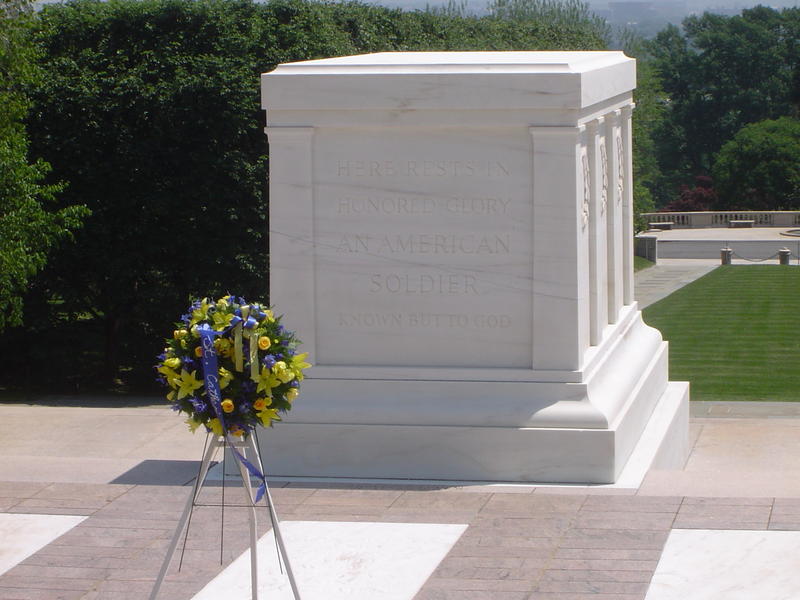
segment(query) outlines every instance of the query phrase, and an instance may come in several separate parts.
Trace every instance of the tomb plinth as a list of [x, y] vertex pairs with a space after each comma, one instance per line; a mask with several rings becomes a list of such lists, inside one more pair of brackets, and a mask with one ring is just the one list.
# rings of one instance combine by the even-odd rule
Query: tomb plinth
[[631, 156], [631, 115], [636, 63], [619, 52], [463, 52], [455, 53], [384, 53], [284, 64], [262, 76], [262, 103], [267, 112], [270, 165], [270, 301], [294, 324], [313, 365], [288, 420], [261, 435], [271, 475], [502, 481], [607, 483], [617, 481], [627, 463], [669, 465], [686, 457], [688, 432], [688, 384], [667, 382], [667, 348], [658, 331], [645, 325], [634, 298]]

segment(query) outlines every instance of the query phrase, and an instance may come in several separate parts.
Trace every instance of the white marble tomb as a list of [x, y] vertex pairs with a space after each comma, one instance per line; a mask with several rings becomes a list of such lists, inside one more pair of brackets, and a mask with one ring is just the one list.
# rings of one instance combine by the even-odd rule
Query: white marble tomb
[[682, 464], [688, 450], [688, 384], [667, 382], [667, 346], [657, 331], [643, 324], [633, 293], [631, 138], [635, 61], [618, 52], [439, 52], [431, 53], [384, 53], [284, 64], [262, 76], [262, 103], [267, 112], [270, 164], [270, 300], [303, 341], [313, 363], [288, 420], [262, 434], [269, 474], [275, 475], [503, 481], [611, 483], [618, 478], [657, 406], [662, 417], [658, 465]]

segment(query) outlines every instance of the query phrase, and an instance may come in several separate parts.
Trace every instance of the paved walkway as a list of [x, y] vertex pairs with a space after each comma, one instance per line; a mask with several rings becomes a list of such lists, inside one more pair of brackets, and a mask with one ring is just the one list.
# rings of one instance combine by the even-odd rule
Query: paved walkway
[[675, 291], [708, 273], [718, 266], [720, 262], [707, 259], [693, 260], [665, 259], [650, 267], [636, 272], [634, 284], [636, 298], [639, 304], [639, 308], [642, 309], [666, 297]]

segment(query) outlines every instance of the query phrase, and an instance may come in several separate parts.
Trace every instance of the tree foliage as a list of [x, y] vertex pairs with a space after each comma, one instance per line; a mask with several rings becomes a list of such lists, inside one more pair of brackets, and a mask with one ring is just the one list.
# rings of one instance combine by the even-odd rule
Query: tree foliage
[[661, 100], [663, 93], [659, 76], [655, 68], [646, 43], [643, 39], [629, 31], [624, 31], [622, 40], [626, 54], [637, 59], [637, 86], [634, 92], [635, 110], [633, 114], [632, 124], [634, 201], [635, 229], [642, 230], [648, 223], [638, 215], [654, 210], [655, 199], [661, 191], [662, 175], [658, 164], [655, 146], [654, 133], [661, 124], [664, 112]]
[[714, 208], [721, 210], [800, 210], [800, 121], [789, 116], [774, 120], [768, 120], [747, 125], [722, 147], [713, 170], [719, 193], [719, 200]]
[[664, 87], [666, 113], [656, 137], [660, 165], [675, 187], [681, 182], [688, 182], [696, 175], [709, 173], [719, 148], [746, 124], [791, 114], [796, 111], [800, 86], [800, 9], [792, 8], [779, 11], [759, 6], [730, 17], [707, 13], [687, 18], [683, 24], [683, 32], [671, 25], [656, 36], [651, 48]]
[[675, 212], [702, 211], [710, 211], [718, 205], [718, 194], [714, 188], [712, 178], [705, 176], [697, 176], [695, 179], [695, 186], [690, 188], [688, 185], [682, 185], [677, 199], [672, 201], [664, 207], [664, 211]]
[[0, 5], [0, 307], [0, 330], [22, 324], [23, 306], [22, 297], [31, 278], [46, 265], [48, 254], [58, 242], [69, 235], [71, 230], [79, 226], [83, 210], [73, 206], [66, 206], [59, 210], [52, 209], [55, 194], [60, 188], [56, 185], [44, 185], [42, 181], [49, 168], [42, 160], [30, 162], [28, 158], [28, 140], [23, 120], [30, 104], [23, 91], [23, 86], [37, 81], [36, 52], [29, 36], [30, 9], [26, 2], [19, 0], [1, 0]]
[[607, 46], [611, 38], [611, 30], [605, 20], [595, 15], [591, 10], [588, 3], [581, 0], [490, 0], [487, 6], [489, 14], [495, 18], [519, 22], [540, 22], [561, 32], [575, 31], [580, 32], [591, 32]]

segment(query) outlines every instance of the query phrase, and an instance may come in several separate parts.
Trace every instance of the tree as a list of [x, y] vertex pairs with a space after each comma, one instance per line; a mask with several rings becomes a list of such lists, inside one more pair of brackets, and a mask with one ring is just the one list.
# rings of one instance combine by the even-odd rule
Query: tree
[[800, 121], [789, 116], [774, 120], [768, 120], [746, 126], [724, 145], [719, 154], [713, 170], [719, 193], [719, 200], [715, 207], [719, 210], [800, 210]]
[[218, 295], [230, 291], [246, 297], [267, 296], [266, 203], [263, 195], [266, 143], [259, 124], [263, 119], [258, 100], [254, 5], [248, 2], [184, 2], [169, 0], [144, 0], [140, 2], [77, 2], [43, 9], [38, 40], [45, 50], [46, 77], [34, 91], [30, 130], [36, 151], [52, 162], [56, 178], [71, 181], [61, 200], [69, 204], [81, 198], [93, 211], [73, 245], [62, 248], [43, 277], [49, 294], [62, 300], [59, 308], [69, 319], [84, 315], [98, 327], [104, 358], [102, 381], [116, 379], [121, 356], [143, 361], [157, 353], [159, 340], [193, 295]]
[[490, 15], [495, 18], [519, 22], [540, 22], [547, 26], [564, 32], [577, 31], [590, 32], [598, 38], [605, 48], [611, 38], [611, 30], [605, 20], [595, 15], [591, 10], [587, 2], [580, 0], [490, 0], [487, 8]]
[[29, 163], [27, 134], [22, 121], [28, 109], [29, 103], [21, 87], [34, 81], [39, 74], [35, 66], [36, 52], [29, 36], [30, 8], [24, 0], [3, 0], [0, 4], [0, 306], [5, 307], [0, 313], [0, 332], [7, 327], [21, 325], [23, 316], [23, 296], [30, 280], [46, 263], [48, 254], [59, 241], [69, 236], [71, 231], [79, 226], [84, 211], [75, 206], [66, 206], [59, 210], [52, 210], [54, 195], [61, 188], [56, 185], [44, 185], [42, 181], [50, 166], [40, 160]]
[[731, 17], [709, 14], [689, 17], [683, 22], [684, 34], [672, 25], [658, 34], [650, 47], [665, 90], [666, 117], [656, 136], [661, 168], [670, 178], [673, 185], [691, 180], [695, 175], [708, 174], [722, 145], [746, 124], [791, 114], [800, 95], [795, 90], [799, 81], [800, 51], [798, 44], [800, 29], [800, 9], [775, 10], [760, 6]]
[[622, 40], [626, 54], [637, 59], [637, 87], [633, 94], [636, 108], [633, 114], [632, 127], [633, 147], [634, 215], [637, 230], [646, 228], [647, 222], [638, 215], [654, 210], [655, 198], [662, 193], [662, 176], [656, 157], [654, 133], [661, 126], [664, 111], [661, 101], [663, 94], [660, 80], [644, 40], [630, 30], [625, 30], [622, 35]]
[[679, 197], [665, 206], [663, 210], [670, 212], [707, 211], [711, 209], [718, 204], [718, 196], [716, 191], [713, 186], [713, 180], [707, 176], [697, 176], [695, 179], [695, 186], [691, 188], [686, 185], [681, 185]]

